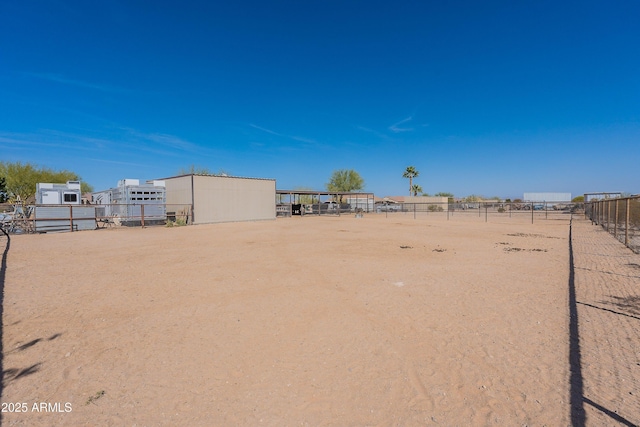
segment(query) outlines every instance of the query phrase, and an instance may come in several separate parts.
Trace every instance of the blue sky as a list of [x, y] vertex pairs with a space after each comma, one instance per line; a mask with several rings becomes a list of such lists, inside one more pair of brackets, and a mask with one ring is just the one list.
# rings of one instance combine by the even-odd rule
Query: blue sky
[[98, 190], [112, 187], [122, 178], [152, 179], [170, 176], [193, 164], [233, 175], [276, 179], [278, 189], [304, 187], [322, 190], [334, 169], [356, 169], [365, 179], [366, 189], [380, 196], [408, 194], [408, 183], [401, 173], [411, 164], [421, 172], [416, 181], [427, 193], [450, 192], [458, 196], [475, 194], [516, 198], [533, 191], [583, 192], [606, 191], [640, 192], [640, 130], [640, 1], [354, 1], [346, 0], [232, 1], [135, 1], [35, 0], [2, 2], [0, 6], [0, 159], [75, 171]]

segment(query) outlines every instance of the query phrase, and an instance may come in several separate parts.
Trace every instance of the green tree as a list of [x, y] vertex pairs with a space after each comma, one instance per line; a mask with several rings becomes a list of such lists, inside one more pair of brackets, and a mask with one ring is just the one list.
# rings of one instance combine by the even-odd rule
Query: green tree
[[580, 195], [582, 196], [577, 196], [572, 199], [572, 202], [575, 203], [583, 203], [584, 201], [584, 195]]
[[413, 195], [413, 196], [417, 196], [418, 193], [422, 193], [423, 191], [421, 186], [417, 184], [413, 184], [411, 188]]
[[4, 203], [7, 201], [6, 184], [6, 180], [4, 177], [0, 177], [0, 203]]
[[177, 173], [179, 175], [192, 175], [190, 174], [199, 175], [224, 176], [228, 176], [229, 174], [228, 172], [222, 169], [219, 169], [218, 172], [214, 172], [208, 167], [191, 164], [191, 165], [185, 168], [180, 168]]
[[434, 195], [437, 197], [441, 197], [454, 198], [454, 194], [446, 192], [439, 192]]
[[411, 195], [412, 193], [412, 189], [413, 185], [412, 181], [415, 177], [419, 176], [419, 173], [414, 166], [408, 166], [404, 172], [402, 176], [409, 179], [409, 186], [410, 190], [409, 194]]
[[[42, 182], [48, 182], [56, 184], [63, 184], [69, 181], [83, 181], [77, 173], [66, 170], [56, 171], [46, 167], [40, 167], [31, 163], [11, 162], [0, 162], [0, 177], [3, 177], [5, 181], [5, 194], [8, 200], [19, 200], [24, 204], [32, 202], [36, 192], [36, 184]], [[93, 187], [87, 183], [81, 182], [80, 190], [84, 193], [89, 193], [93, 191]]]
[[331, 176], [329, 181], [326, 185], [327, 190], [330, 192], [349, 192], [361, 190], [363, 189], [365, 184], [363, 179], [356, 170], [349, 169], [335, 170]]
[[472, 194], [464, 198], [464, 202], [473, 203], [477, 202], [481, 202], [483, 200], [483, 196], [476, 195]]
[[[19, 198], [23, 204], [31, 202], [35, 195], [37, 183], [58, 183], [63, 184], [69, 181], [81, 181], [81, 177], [76, 173], [66, 170], [58, 171], [45, 167], [39, 167], [31, 163], [11, 162], [0, 162], [0, 176], [5, 179], [6, 194], [9, 200], [16, 200]], [[93, 192], [93, 187], [86, 183], [81, 183], [81, 192]]]
[[[298, 203], [305, 204], [312, 204], [317, 202], [316, 197], [313, 195], [300, 194], [298, 199]], [[297, 189], [297, 191], [310, 191], [314, 189], [307, 187], [303, 187], [297, 186], [299, 187], [294, 187], [294, 193]]]
[[448, 199], [448, 203], [454, 203], [454, 197], [455, 197], [453, 193], [445, 192], [439, 192], [434, 195], [437, 197], [447, 197]]

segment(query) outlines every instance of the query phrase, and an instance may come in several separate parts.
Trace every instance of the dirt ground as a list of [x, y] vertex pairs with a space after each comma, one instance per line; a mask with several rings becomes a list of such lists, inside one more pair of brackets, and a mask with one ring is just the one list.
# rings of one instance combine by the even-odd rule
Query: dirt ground
[[273, 221], [176, 227], [123, 228], [58, 234], [12, 236], [6, 262], [3, 307], [3, 424], [8, 425], [61, 425], [194, 426], [265, 425], [269, 426], [570, 425], [569, 236], [569, 218], [530, 222], [530, 217], [485, 219], [472, 217], [414, 219], [407, 214], [353, 216], [286, 218]]

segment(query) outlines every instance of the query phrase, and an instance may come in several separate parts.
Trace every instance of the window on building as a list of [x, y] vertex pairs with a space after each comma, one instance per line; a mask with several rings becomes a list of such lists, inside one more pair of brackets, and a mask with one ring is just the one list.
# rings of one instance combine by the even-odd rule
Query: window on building
[[64, 202], [69, 203], [77, 203], [78, 200], [77, 195], [78, 194], [72, 193], [65, 193], [64, 196]]

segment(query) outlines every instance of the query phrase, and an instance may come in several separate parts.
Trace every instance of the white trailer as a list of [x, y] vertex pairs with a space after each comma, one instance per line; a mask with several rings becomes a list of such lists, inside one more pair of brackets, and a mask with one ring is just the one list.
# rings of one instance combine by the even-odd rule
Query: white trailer
[[118, 181], [117, 186], [110, 189], [92, 193], [92, 203], [96, 205], [97, 217], [103, 218], [117, 217], [122, 225], [140, 225], [143, 215], [145, 222], [164, 222], [166, 218], [166, 193], [164, 181], [158, 180], [148, 181], [142, 185], [138, 179], [123, 179]]

